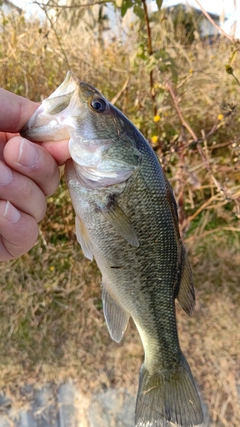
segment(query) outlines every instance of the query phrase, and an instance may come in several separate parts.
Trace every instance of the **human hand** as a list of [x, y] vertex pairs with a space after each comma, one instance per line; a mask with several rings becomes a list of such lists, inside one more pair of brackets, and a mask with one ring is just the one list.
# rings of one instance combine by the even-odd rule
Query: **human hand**
[[59, 170], [58, 165], [64, 164], [69, 157], [68, 146], [68, 141], [62, 141], [58, 143], [49, 141], [40, 145], [29, 141], [17, 134], [22, 128], [37, 108], [38, 104], [4, 90], [0, 88], [0, 262], [17, 258], [29, 250], [35, 244], [38, 234], [38, 222], [42, 220], [46, 212], [46, 197], [52, 195], [59, 185]]

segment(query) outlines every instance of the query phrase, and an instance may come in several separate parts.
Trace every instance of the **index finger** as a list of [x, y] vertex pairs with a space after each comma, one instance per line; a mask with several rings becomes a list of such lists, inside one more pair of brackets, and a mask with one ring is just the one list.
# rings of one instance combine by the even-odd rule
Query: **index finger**
[[31, 116], [38, 107], [38, 104], [34, 102], [20, 96], [14, 94], [6, 90], [0, 88], [0, 131], [5, 132], [15, 133], [19, 132], [26, 123]]

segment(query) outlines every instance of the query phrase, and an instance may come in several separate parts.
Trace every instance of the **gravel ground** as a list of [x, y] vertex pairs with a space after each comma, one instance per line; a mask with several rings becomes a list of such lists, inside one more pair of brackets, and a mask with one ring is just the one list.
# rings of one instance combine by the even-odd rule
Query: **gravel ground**
[[[57, 388], [55, 384], [48, 384], [43, 388], [38, 390], [28, 385], [22, 388], [21, 393], [26, 400], [26, 404], [16, 410], [13, 409], [11, 400], [2, 394], [0, 397], [0, 427], [103, 427], [134, 427], [135, 396], [129, 394], [127, 390], [123, 389], [108, 389], [93, 396], [92, 399], [87, 398], [73, 383], [66, 383], [61, 385]], [[204, 404], [205, 422], [204, 427], [210, 427], [206, 407]], [[174, 425], [169, 424], [169, 427]]]

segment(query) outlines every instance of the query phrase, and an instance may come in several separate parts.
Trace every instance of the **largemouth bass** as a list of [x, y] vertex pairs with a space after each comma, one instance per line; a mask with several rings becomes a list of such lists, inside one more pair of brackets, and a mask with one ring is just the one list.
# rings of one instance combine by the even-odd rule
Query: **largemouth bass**
[[110, 336], [117, 342], [121, 341], [131, 315], [141, 337], [145, 354], [144, 362], [141, 368], [135, 415], [135, 426], [140, 427], [155, 427], [177, 425], [186, 427], [201, 424], [203, 420], [201, 404], [189, 366], [180, 348], [176, 323], [175, 302], [176, 297], [186, 313], [191, 314], [195, 304], [195, 299], [191, 267], [179, 233], [177, 208], [171, 187], [164, 174], [158, 159], [148, 142], [132, 123], [97, 90], [92, 86], [79, 80], [69, 71], [64, 81], [50, 97], [44, 100], [22, 131], [22, 135], [34, 141], [58, 140], [70, 138], [69, 147], [71, 158], [66, 165], [66, 176], [71, 198], [76, 214], [76, 234], [85, 256], [91, 260], [94, 257], [102, 274], [102, 290], [103, 310]]

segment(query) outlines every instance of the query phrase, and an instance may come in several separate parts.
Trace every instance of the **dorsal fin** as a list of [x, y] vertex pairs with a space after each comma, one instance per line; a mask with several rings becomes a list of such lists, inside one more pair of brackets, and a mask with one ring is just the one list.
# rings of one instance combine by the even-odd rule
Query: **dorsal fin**
[[167, 195], [170, 207], [173, 217], [174, 225], [177, 239], [179, 240], [181, 257], [181, 264], [180, 266], [181, 270], [181, 274], [180, 279], [177, 284], [175, 292], [176, 292], [175, 297], [178, 299], [179, 303], [185, 312], [189, 315], [191, 314], [194, 308], [195, 304], [195, 294], [192, 275], [192, 271], [190, 263], [185, 249], [181, 242], [181, 239], [179, 231], [178, 218], [178, 214], [176, 201], [174, 197], [173, 191], [168, 181], [165, 176]]
[[186, 252], [184, 246], [182, 249], [182, 267], [181, 276], [177, 298], [179, 302], [179, 303], [185, 312], [189, 315], [191, 314], [194, 308], [195, 304], [195, 294], [193, 282], [192, 271], [190, 263]]

